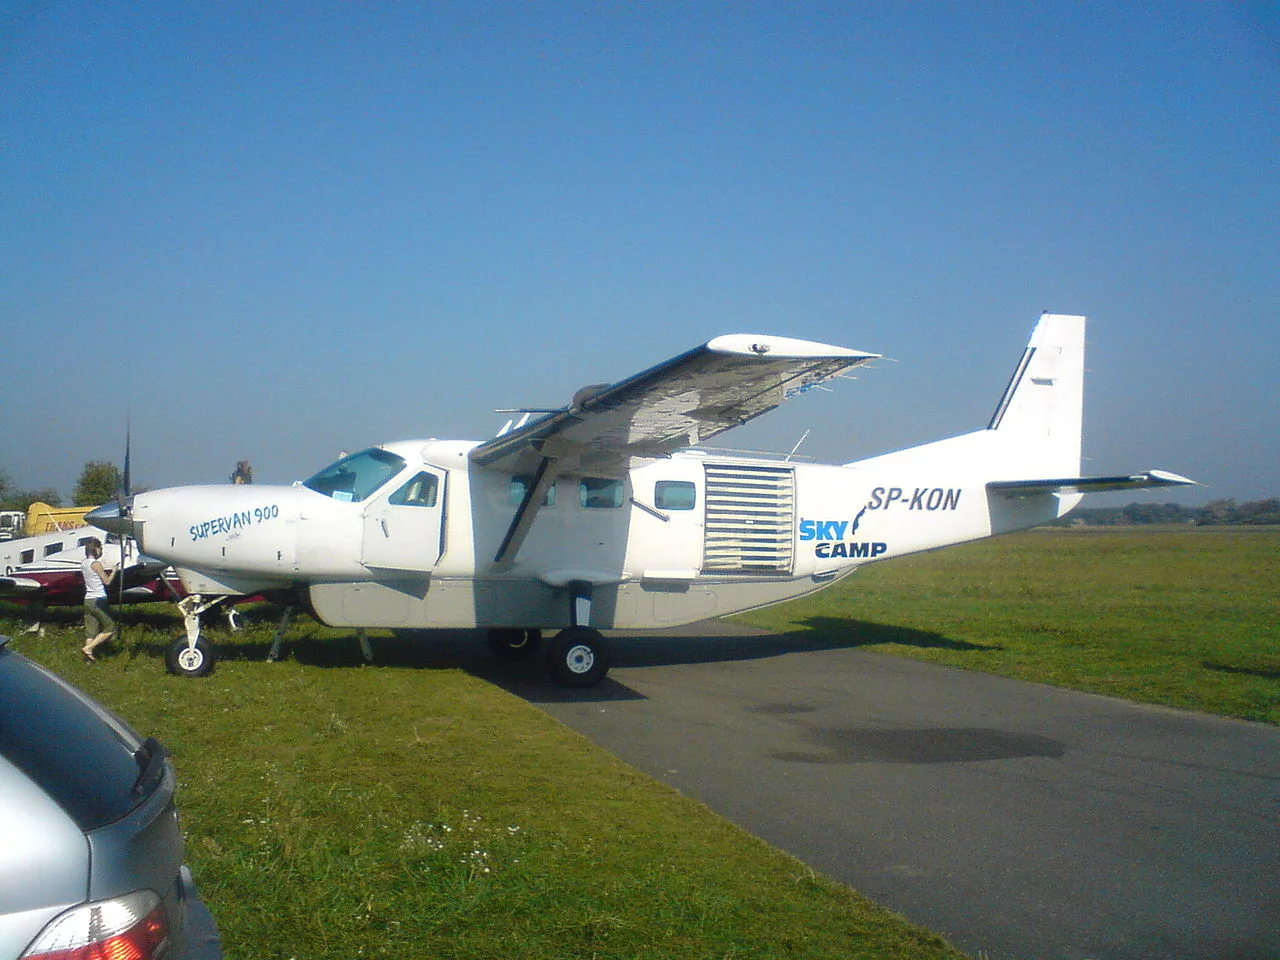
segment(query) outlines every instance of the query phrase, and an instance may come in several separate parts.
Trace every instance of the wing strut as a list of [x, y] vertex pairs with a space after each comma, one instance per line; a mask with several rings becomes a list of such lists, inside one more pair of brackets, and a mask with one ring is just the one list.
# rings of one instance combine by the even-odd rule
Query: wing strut
[[543, 457], [526, 489], [522, 500], [500, 545], [493, 561], [499, 564], [508, 561], [515, 556], [527, 535], [549, 489], [556, 478], [558, 470], [553, 469], [554, 460], [550, 457]]

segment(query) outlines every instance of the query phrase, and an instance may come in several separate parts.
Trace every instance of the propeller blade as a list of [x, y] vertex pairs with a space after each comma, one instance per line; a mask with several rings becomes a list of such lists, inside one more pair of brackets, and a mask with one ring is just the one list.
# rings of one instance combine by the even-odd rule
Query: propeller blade
[[[126, 445], [120, 489], [117, 497], [118, 513], [121, 518], [127, 519], [131, 512], [131, 417], [126, 418]], [[123, 604], [125, 597], [125, 572], [127, 561], [129, 538], [121, 531], [120, 538], [120, 563], [117, 571], [118, 585], [118, 603]]]
[[131, 493], [131, 423], [127, 420], [126, 435], [126, 448], [123, 467], [122, 482], [123, 500], [127, 501]]

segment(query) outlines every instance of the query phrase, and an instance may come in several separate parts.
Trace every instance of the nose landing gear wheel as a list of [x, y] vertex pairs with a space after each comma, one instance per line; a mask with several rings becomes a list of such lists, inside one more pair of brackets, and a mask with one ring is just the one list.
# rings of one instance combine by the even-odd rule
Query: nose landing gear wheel
[[565, 687], [586, 688], [596, 685], [604, 679], [609, 669], [607, 644], [604, 637], [595, 629], [584, 627], [570, 627], [560, 631], [552, 640], [547, 649], [547, 666], [554, 680]]
[[197, 638], [195, 645], [191, 647], [186, 636], [181, 636], [172, 642], [166, 653], [166, 667], [171, 674], [189, 677], [201, 677], [212, 673], [216, 665], [217, 659], [215, 647], [202, 637]]

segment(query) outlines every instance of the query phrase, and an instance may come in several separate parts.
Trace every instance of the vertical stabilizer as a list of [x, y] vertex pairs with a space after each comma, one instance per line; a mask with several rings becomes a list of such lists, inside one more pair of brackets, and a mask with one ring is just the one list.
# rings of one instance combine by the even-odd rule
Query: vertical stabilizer
[[1016, 444], [1019, 463], [1042, 477], [1070, 477], [1079, 475], [1081, 463], [1085, 317], [1045, 313], [1039, 319], [1024, 353], [988, 425], [988, 430], [998, 433], [1002, 441]]

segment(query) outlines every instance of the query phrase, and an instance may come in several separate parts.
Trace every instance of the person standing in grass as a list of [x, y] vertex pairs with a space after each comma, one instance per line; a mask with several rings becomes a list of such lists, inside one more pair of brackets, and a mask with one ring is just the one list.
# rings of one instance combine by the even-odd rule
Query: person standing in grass
[[116, 625], [108, 612], [107, 589], [117, 572], [117, 568], [105, 568], [101, 561], [103, 543], [96, 537], [85, 541], [85, 558], [82, 562], [82, 572], [86, 591], [84, 603], [85, 644], [81, 652], [87, 661], [96, 661], [92, 650], [111, 639], [115, 633]]

